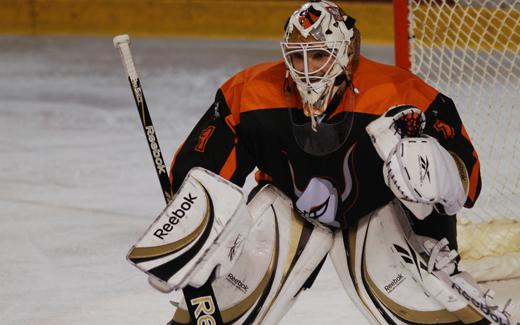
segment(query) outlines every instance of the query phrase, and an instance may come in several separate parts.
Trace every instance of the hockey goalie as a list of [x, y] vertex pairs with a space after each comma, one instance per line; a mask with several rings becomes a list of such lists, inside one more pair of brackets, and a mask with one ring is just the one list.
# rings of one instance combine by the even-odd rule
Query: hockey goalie
[[[481, 185], [478, 157], [452, 101], [408, 71], [374, 62], [360, 55], [360, 35], [354, 19], [331, 1], [310, 1], [299, 8], [287, 20], [281, 46], [283, 60], [255, 65], [234, 75], [219, 88], [213, 103], [178, 150], [173, 160], [170, 176], [173, 199], [131, 250], [127, 259], [151, 276], [153, 285], [165, 291], [183, 290], [183, 298], [169, 324], [275, 324], [280, 322], [302, 290], [310, 287], [326, 256], [330, 257], [349, 296], [371, 324], [517, 324], [508, 310], [494, 305], [491, 292], [484, 292], [469, 274], [458, 270], [456, 215], [462, 207], [471, 208], [477, 199]], [[255, 167], [257, 186], [246, 198], [240, 188]]]

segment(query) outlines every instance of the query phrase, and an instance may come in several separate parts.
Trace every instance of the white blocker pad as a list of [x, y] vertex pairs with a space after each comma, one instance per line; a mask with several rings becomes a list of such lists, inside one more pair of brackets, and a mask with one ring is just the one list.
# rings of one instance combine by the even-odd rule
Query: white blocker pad
[[[252, 223], [252, 218], [247, 210], [241, 189], [224, 179], [202, 168], [194, 168], [189, 172], [179, 190], [171, 201], [128, 253], [127, 259], [138, 268], [147, 273], [164, 287], [169, 290], [182, 288], [189, 284], [196, 287], [203, 285], [216, 267], [223, 272], [232, 265], [234, 259], [227, 257], [228, 240], [235, 240], [230, 235], [246, 237]], [[241, 246], [236, 246], [235, 256], [239, 256]]]
[[[241, 237], [236, 239], [235, 243], [244, 247], [232, 268], [214, 281], [212, 285], [218, 306], [221, 312], [222, 319], [225, 324], [277, 324], [294, 303], [302, 286], [327, 253], [332, 245], [332, 234], [330, 230], [305, 223], [294, 211], [291, 200], [273, 186], [269, 185], [261, 190], [248, 205], [248, 209], [253, 217], [254, 224], [247, 238]], [[181, 301], [175, 313], [172, 324], [190, 324], [190, 318], [185, 301]]]
[[423, 237], [415, 236], [408, 223], [408, 218], [396, 199], [387, 205], [361, 219], [351, 231], [337, 232], [330, 255], [340, 278], [348, 294], [372, 324], [407, 324], [411, 322], [419, 324], [444, 324], [456, 322], [471, 323], [481, 320], [485, 317], [499, 324], [509, 324], [501, 311], [487, 307], [486, 298], [476, 283], [472, 283], [468, 274], [460, 274], [452, 276], [440, 270], [428, 271], [428, 253], [424, 248]]

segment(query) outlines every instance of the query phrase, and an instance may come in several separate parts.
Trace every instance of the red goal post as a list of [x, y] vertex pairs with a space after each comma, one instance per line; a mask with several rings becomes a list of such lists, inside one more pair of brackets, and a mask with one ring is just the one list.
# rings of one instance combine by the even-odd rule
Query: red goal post
[[393, 0], [394, 28], [394, 42], [395, 64], [400, 67], [409, 70], [411, 66], [409, 56], [409, 35], [408, 30], [409, 26], [408, 15], [408, 0]]
[[410, 70], [431, 85], [454, 100], [466, 128], [479, 155], [483, 182], [481, 195], [473, 209], [463, 209], [458, 217], [459, 250], [465, 264], [471, 266], [471, 272], [481, 280], [487, 280], [520, 277], [520, 0], [393, 0], [395, 36], [395, 62], [397, 66]]

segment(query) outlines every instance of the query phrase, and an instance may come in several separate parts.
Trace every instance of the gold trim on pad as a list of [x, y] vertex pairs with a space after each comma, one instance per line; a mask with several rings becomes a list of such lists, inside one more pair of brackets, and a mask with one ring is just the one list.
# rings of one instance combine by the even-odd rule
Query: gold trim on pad
[[204, 214], [203, 222], [192, 232], [185, 237], [177, 241], [171, 243], [158, 246], [150, 247], [136, 247], [132, 250], [128, 256], [129, 259], [149, 258], [153, 257], [157, 257], [167, 255], [175, 252], [185, 247], [194, 241], [204, 230], [207, 226], [209, 221], [210, 212], [210, 208], [209, 199], [206, 192], [205, 194], [206, 202], [206, 209]]

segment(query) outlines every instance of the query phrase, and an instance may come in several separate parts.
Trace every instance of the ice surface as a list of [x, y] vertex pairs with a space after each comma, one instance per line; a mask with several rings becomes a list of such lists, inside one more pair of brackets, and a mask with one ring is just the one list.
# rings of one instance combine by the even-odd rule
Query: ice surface
[[[164, 203], [132, 97], [117, 52], [113, 47], [111, 38], [68, 38], [0, 37], [0, 255], [2, 259], [0, 274], [0, 324], [165, 324], [175, 311], [168, 301], [173, 297], [159, 293], [149, 286], [144, 275], [125, 261], [126, 252], [161, 210]], [[243, 67], [260, 62], [279, 58], [279, 50], [275, 42], [242, 42], [135, 38], [132, 45], [134, 57], [164, 156], [168, 162], [179, 145], [211, 102], [217, 88], [224, 80]], [[346, 296], [331, 264], [327, 262], [311, 290], [304, 292], [282, 324], [368, 324]], [[370, 57], [387, 62], [393, 62], [392, 48], [365, 47], [363, 51]]]
[[[169, 296], [157, 292], [148, 285], [145, 275], [125, 261], [126, 252], [161, 210], [164, 204], [132, 96], [117, 52], [113, 47], [111, 38], [68, 38], [1, 37], [0, 45], [0, 254], [2, 258], [0, 276], [0, 324], [164, 324], [174, 315]], [[260, 62], [280, 58], [276, 42], [241, 42], [135, 38], [132, 45], [134, 57], [165, 159], [168, 163], [176, 149], [212, 101], [216, 90], [223, 81], [242, 68]], [[364, 324], [361, 314], [352, 307], [337, 278], [331, 264], [327, 263], [313, 290], [303, 293], [301, 299], [283, 322], [287, 324], [312, 324], [319, 320], [335, 321], [350, 319], [356, 324]], [[392, 49], [374, 50], [368, 50], [383, 56]]]

